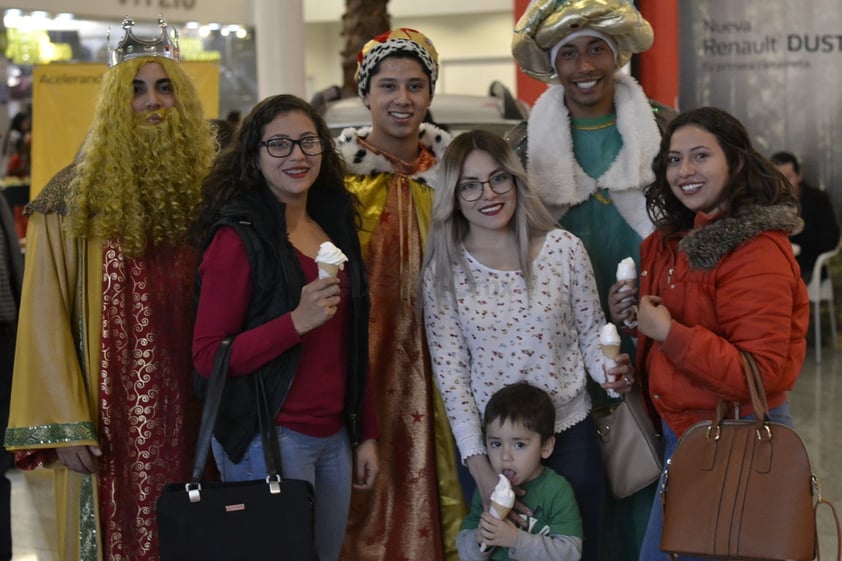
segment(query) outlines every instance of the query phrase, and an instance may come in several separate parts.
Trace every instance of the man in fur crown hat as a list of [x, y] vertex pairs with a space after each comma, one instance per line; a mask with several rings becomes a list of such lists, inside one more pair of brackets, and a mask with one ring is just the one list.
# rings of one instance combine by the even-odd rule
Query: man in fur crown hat
[[437, 52], [431, 40], [418, 30], [399, 27], [369, 40], [359, 53], [356, 77], [360, 99], [371, 112], [371, 126], [343, 130], [336, 142], [347, 164], [346, 186], [360, 199], [360, 239], [370, 280], [371, 310], [370, 349], [371, 378], [381, 432], [382, 464], [376, 487], [372, 493], [358, 493], [353, 497], [348, 529], [341, 560], [378, 561], [385, 559], [424, 561], [456, 560], [455, 538], [466, 510], [456, 477], [456, 454], [444, 408], [434, 384], [431, 366], [426, 357], [423, 321], [417, 313], [415, 301], [439, 161], [449, 143], [451, 135], [425, 120], [434, 94], [439, 69]]
[[[512, 42], [512, 53], [524, 73], [551, 85], [535, 103], [528, 121], [510, 133], [509, 139], [527, 166], [530, 185], [559, 220], [561, 225], [582, 239], [591, 259], [602, 305], [607, 315], [609, 289], [614, 282], [618, 262], [630, 255], [639, 264], [639, 244], [654, 228], [648, 217], [642, 189], [655, 178], [650, 165], [660, 146], [659, 121], [675, 112], [650, 101], [636, 81], [620, 70], [634, 54], [645, 51], [653, 44], [653, 29], [629, 0], [533, 0], [515, 26]], [[618, 523], [605, 525], [608, 532], [625, 529], [616, 535], [602, 536], [605, 491], [602, 471], [578, 474], [565, 474], [575, 489], [582, 514], [585, 534], [583, 559], [636, 560], [653, 492], [650, 487], [625, 500], [611, 503], [608, 514], [618, 516]], [[591, 390], [595, 405], [607, 397], [597, 388]], [[624, 351], [633, 352], [633, 343], [625, 336]]]
[[191, 347], [195, 251], [186, 245], [185, 236], [199, 199], [201, 180], [211, 164], [216, 147], [194, 86], [178, 63], [177, 40], [160, 17], [160, 37], [139, 39], [132, 32], [133, 21], [126, 17], [122, 42], [109, 55], [110, 68], [104, 76], [93, 122], [76, 162], [59, 172], [26, 208], [29, 218], [27, 250], [7, 447], [15, 450], [18, 468], [55, 467], [59, 560], [153, 560], [159, 558], [154, 505], [165, 483], [190, 479], [196, 429], [192, 414]]

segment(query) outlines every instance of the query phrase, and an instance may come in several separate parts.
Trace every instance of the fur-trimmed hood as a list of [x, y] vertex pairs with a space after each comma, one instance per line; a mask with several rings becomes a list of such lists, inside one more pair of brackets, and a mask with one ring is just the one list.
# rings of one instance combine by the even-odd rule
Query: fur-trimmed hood
[[608, 189], [619, 212], [630, 226], [643, 238], [653, 231], [653, 226], [647, 215], [641, 189], [654, 180], [651, 164], [659, 149], [661, 136], [650, 103], [642, 89], [632, 77], [618, 71], [615, 75], [615, 108], [617, 115], [617, 128], [623, 140], [623, 145], [615, 160], [604, 174], [594, 181], [575, 160], [569, 112], [564, 102], [564, 88], [559, 85], [550, 87], [536, 102], [528, 121], [528, 174], [531, 187], [557, 217], [569, 207], [584, 201], [599, 188]]
[[[380, 173], [394, 173], [394, 167], [384, 156], [374, 153], [357, 143], [357, 138], [366, 138], [372, 130], [371, 125], [359, 128], [345, 128], [336, 139], [337, 148], [344, 158], [348, 173], [363, 176], [374, 175]], [[451, 134], [429, 123], [422, 123], [419, 130], [419, 142], [434, 154], [436, 161], [440, 161], [451, 140]], [[435, 166], [411, 177], [415, 180], [433, 187], [437, 183], [436, 178], [439, 168]]]
[[687, 254], [689, 265], [694, 269], [707, 270], [714, 269], [721, 259], [746, 242], [756, 237], [765, 231], [782, 231], [788, 234], [796, 232], [804, 225], [795, 206], [781, 204], [773, 206], [751, 206], [731, 215], [726, 216], [702, 227], [691, 230], [679, 243], [679, 249]]

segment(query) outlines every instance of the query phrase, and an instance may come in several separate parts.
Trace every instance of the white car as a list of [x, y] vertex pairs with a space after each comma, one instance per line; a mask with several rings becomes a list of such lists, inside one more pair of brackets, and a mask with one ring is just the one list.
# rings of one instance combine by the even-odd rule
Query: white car
[[[497, 81], [490, 85], [488, 96], [450, 94], [436, 94], [432, 102], [428, 119], [455, 135], [475, 128], [488, 130], [503, 137], [508, 131], [528, 117], [529, 108], [526, 103], [515, 99], [506, 87]], [[362, 126], [370, 124], [370, 113], [358, 97], [339, 99], [339, 87], [333, 87], [316, 94], [311, 100], [311, 104], [321, 113], [333, 133], [337, 136], [344, 128]]]

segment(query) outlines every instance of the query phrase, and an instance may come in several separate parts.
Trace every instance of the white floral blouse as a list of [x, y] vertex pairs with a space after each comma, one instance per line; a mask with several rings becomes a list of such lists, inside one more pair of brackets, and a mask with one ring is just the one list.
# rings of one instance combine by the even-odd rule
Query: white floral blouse
[[455, 263], [449, 273], [454, 275], [455, 295], [447, 293], [445, 299], [436, 299], [432, 280], [434, 272], [428, 268], [424, 273], [425, 325], [434, 371], [462, 458], [487, 453], [482, 439], [481, 416], [490, 397], [504, 386], [521, 381], [526, 381], [548, 392], [556, 406], [556, 432], [561, 432], [584, 419], [590, 412], [591, 403], [586, 388], [586, 370], [598, 384], [604, 382], [605, 359], [599, 347], [599, 332], [606, 320], [600, 306], [590, 261], [582, 242], [567, 231], [557, 229], [548, 233], [540, 252], [533, 262], [533, 292], [528, 296], [525, 279], [521, 272], [490, 269], [477, 261], [462, 247], [464, 255], [475, 281], [475, 286], [471, 286], [463, 268]]

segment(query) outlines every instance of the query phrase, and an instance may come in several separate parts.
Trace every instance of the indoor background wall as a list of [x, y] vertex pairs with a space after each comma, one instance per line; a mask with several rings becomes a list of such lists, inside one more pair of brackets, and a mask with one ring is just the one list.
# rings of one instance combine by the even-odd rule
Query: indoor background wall
[[811, 0], [807, 3], [783, 0], [680, 0], [680, 108], [685, 109], [706, 105], [718, 106], [732, 112], [745, 123], [761, 152], [767, 155], [779, 150], [793, 151], [803, 159], [806, 182], [829, 191], [838, 217], [842, 206], [842, 159], [839, 154], [842, 143], [842, 80], [842, 13], [838, 9], [840, 0]]
[[[431, 39], [439, 52], [441, 69], [437, 89], [437, 93], [485, 95], [491, 81], [498, 80], [515, 92], [515, 67], [511, 55], [510, 46], [513, 21], [512, 12], [452, 15], [447, 17], [392, 17], [392, 27], [410, 27], [420, 30]], [[343, 47], [340, 22], [306, 23], [305, 28], [307, 88], [308, 97], [316, 91], [335, 85], [341, 85], [341, 62], [339, 53]]]

